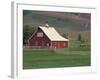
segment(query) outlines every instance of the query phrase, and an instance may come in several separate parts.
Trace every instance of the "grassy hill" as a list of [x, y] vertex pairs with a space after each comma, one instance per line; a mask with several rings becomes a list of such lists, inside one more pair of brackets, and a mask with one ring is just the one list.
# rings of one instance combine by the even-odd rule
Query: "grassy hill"
[[90, 22], [90, 16], [92, 16], [88, 13], [76, 13], [60, 12], [56, 12], [40, 11], [32, 11], [24, 10], [23, 13], [23, 22], [24, 26], [27, 25], [35, 27], [42, 26], [46, 25], [45, 24], [45, 21], [48, 21], [50, 26], [54, 27], [61, 35], [64, 34], [69, 34], [69, 38], [72, 39], [73, 39], [77, 38], [78, 34], [80, 34], [81, 32], [82, 37], [87, 40], [90, 40], [90, 35], [91, 37], [90, 32], [91, 32], [90, 29], [91, 28], [90, 25], [91, 27]]
[[84, 31], [85, 29], [90, 30], [90, 14], [80, 13], [82, 14], [76, 13], [72, 13], [58, 12], [54, 12], [40, 11], [30, 11], [24, 10], [23, 13], [24, 17], [23, 18], [24, 21], [23, 22], [24, 25], [28, 25], [35, 26], [37, 27], [41, 25], [44, 26], [46, 20], [47, 21], [48, 21], [50, 26], [52, 26], [56, 28], [57, 30], [57, 28], [61, 30], [64, 29], [63, 32], [65, 30], [66, 31], [70, 31], [68, 30], [73, 31], [73, 30], [76, 31]]

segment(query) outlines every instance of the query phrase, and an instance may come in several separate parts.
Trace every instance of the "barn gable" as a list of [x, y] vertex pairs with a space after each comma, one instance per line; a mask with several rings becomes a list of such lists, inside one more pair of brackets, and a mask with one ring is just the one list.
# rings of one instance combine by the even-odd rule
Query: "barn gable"
[[30, 40], [34, 37], [35, 37], [38, 32], [43, 32], [43, 36], [44, 35], [50, 40], [49, 38], [39, 26], [37, 29], [28, 40], [29, 43], [29, 39]]

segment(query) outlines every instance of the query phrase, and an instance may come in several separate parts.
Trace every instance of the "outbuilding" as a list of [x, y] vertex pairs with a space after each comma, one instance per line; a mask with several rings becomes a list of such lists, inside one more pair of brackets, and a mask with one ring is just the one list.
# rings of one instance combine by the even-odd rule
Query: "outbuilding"
[[69, 40], [63, 37], [56, 31], [54, 27], [49, 27], [49, 25], [47, 24], [43, 27], [44, 26], [39, 26], [35, 32], [33, 34], [28, 41], [28, 46], [31, 48], [68, 48]]

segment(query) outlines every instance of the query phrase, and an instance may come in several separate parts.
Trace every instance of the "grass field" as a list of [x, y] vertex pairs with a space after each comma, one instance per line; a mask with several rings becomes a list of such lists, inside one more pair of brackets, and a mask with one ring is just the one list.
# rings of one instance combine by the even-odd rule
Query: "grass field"
[[[28, 38], [31, 37], [31, 32], [33, 35], [33, 33], [37, 28], [39, 25], [44, 26], [45, 24], [44, 22], [48, 21], [50, 26], [54, 27], [60, 35], [66, 34], [66, 37], [64, 37], [69, 39], [69, 48], [61, 49], [55, 49], [57, 50], [49, 49], [28, 49], [24, 48], [23, 51], [23, 69], [28, 69], [45, 68], [49, 68], [64, 67], [68, 67], [85, 66], [90, 66], [91, 64], [91, 54], [90, 49], [91, 29], [91, 14], [89, 13], [77, 13], [63, 12], [41, 11], [23, 10], [23, 40], [24, 44], [22, 45], [26, 45], [27, 43]], [[78, 41], [79, 33], [81, 36], [82, 40], [80, 41]]]
[[90, 46], [81, 47], [77, 46], [74, 46], [74, 43], [73, 46], [75, 47], [72, 47], [64, 49], [58, 49], [55, 51], [56, 50], [44, 49], [37, 50], [35, 49], [36, 50], [32, 49], [24, 49], [23, 58], [23, 69], [29, 69], [44, 68], [48, 68], [63, 67], [68, 67], [83, 66], [87, 66], [91, 65], [90, 49]]

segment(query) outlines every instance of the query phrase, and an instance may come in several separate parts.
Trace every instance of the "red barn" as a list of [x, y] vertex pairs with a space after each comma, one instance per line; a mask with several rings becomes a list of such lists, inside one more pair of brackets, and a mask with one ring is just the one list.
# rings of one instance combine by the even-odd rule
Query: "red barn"
[[33, 34], [28, 41], [28, 44], [30, 48], [68, 48], [68, 42], [69, 40], [63, 37], [52, 27], [47, 26], [45, 27], [39, 26], [35, 32]]

